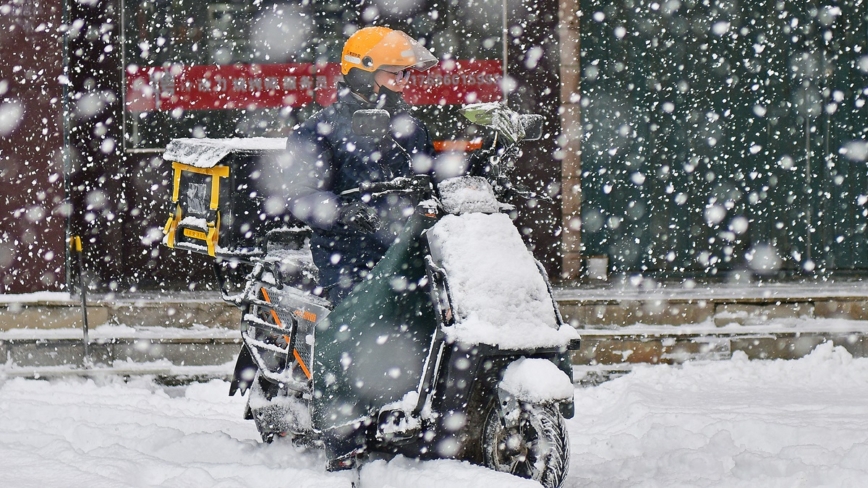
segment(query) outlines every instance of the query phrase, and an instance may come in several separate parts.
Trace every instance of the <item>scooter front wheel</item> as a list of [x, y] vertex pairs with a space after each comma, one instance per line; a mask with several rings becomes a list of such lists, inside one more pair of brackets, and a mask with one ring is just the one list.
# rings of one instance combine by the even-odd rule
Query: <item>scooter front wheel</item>
[[566, 478], [569, 466], [569, 441], [566, 427], [557, 405], [520, 404], [518, 412], [503, 412], [495, 401], [486, 418], [483, 430], [482, 448], [485, 465], [492, 469], [537, 481], [547, 488], [559, 488]]

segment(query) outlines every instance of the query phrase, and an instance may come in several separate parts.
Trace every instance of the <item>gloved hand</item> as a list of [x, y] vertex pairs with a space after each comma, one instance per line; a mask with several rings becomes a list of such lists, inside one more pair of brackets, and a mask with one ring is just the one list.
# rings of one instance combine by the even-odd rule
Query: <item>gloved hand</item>
[[432, 183], [430, 175], [424, 174], [417, 174], [410, 178], [412, 179], [409, 190], [413, 193], [426, 197], [431, 194], [432, 188]]
[[503, 184], [495, 185], [495, 191], [498, 196], [509, 200], [513, 200], [517, 198], [521, 198], [525, 200], [535, 199], [546, 202], [552, 202], [553, 198], [545, 193], [537, 193], [523, 184], [510, 182], [505, 179]]
[[471, 153], [469, 157], [469, 167], [468, 174], [475, 176], [483, 176], [498, 179], [509, 176], [514, 166], [514, 160], [518, 153], [518, 148], [516, 144], [506, 142], [508, 138], [493, 131], [484, 136], [481, 148]]
[[340, 208], [336, 219], [337, 223], [347, 228], [366, 233], [372, 233], [378, 231], [380, 224], [380, 220], [375, 210], [370, 207], [359, 202], [352, 202]]

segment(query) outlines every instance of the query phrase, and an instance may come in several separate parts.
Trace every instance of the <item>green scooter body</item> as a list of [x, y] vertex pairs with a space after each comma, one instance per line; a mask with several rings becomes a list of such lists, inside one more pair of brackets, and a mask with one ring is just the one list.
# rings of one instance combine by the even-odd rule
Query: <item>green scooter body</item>
[[317, 327], [314, 351], [314, 376], [313, 423], [316, 430], [353, 430], [353, 425], [368, 418], [384, 405], [402, 399], [405, 394], [417, 390], [423, 367], [437, 323], [428, 288], [424, 258], [429, 249], [423, 232], [434, 224], [438, 219], [416, 213], [408, 220], [397, 243], [391, 246], [383, 258], [372, 270], [372, 278], [360, 283]]

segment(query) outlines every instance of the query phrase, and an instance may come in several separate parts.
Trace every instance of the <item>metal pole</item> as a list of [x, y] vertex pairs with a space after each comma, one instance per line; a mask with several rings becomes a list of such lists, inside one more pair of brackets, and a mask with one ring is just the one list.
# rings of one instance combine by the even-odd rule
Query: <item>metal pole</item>
[[84, 356], [83, 361], [86, 367], [90, 365], [89, 338], [89, 331], [87, 313], [86, 287], [83, 269], [83, 248], [80, 236], [74, 236], [70, 238], [70, 250], [76, 253], [79, 278], [79, 290], [81, 302], [83, 339], [83, 344]]
[[[71, 73], [70, 69], [69, 44], [68, 30], [63, 34], [62, 71], [67, 80], [62, 85], [62, 100], [61, 104], [62, 110], [63, 146], [62, 150], [63, 164], [63, 179], [65, 207], [65, 238], [71, 241], [72, 237], [72, 191], [70, 179], [72, 172], [72, 166], [70, 146], [71, 142], [71, 111], [69, 105], [69, 89]], [[68, 245], [65, 254], [65, 273], [67, 290], [72, 290], [72, 254]], [[64, 1], [62, 7], [62, 22], [66, 27], [70, 25], [69, 17], [70, 1]]]
[[506, 101], [505, 82], [507, 77], [508, 67], [508, 23], [507, 14], [508, 16], [507, 0], [502, 0], [502, 13], [503, 17], [502, 22], [502, 53], [503, 71], [502, 71], [504, 83], [500, 84], [504, 102]]
[[[812, 225], [813, 227], [812, 216], [813, 208], [812, 201], [814, 194], [812, 190], [812, 175], [811, 158], [810, 119], [806, 110], [805, 117], [805, 139], [806, 159], [807, 211], [806, 219], [807, 223], [806, 248], [806, 258], [812, 261]], [[807, 105], [807, 93], [805, 96], [805, 102]]]

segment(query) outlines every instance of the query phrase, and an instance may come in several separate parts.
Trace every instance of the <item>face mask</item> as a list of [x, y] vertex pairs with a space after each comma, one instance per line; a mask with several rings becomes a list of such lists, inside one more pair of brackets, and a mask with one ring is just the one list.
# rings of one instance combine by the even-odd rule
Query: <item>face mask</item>
[[407, 110], [408, 106], [403, 98], [403, 94], [398, 92], [393, 91], [384, 86], [381, 86], [379, 92], [378, 102], [377, 104], [378, 108], [382, 108], [390, 111], [390, 112]]

